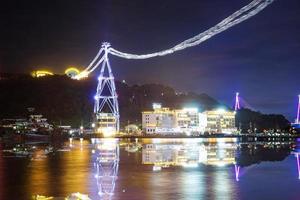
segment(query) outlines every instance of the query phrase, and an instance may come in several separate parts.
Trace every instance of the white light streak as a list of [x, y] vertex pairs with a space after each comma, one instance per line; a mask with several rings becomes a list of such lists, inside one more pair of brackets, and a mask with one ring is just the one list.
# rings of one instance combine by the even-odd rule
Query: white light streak
[[255, 15], [261, 11], [275, 0], [255, 0], [250, 3], [234, 13], [216, 25], [209, 29], [191, 38], [184, 41], [169, 49], [164, 50], [148, 54], [140, 54], [142, 55], [126, 53], [117, 50], [113, 48], [110, 48], [110, 53], [116, 56], [128, 59], [145, 59], [160, 56], [164, 56], [186, 48], [198, 45], [203, 42], [216, 35], [248, 19]]
[[[109, 43], [103, 43], [102, 47], [99, 51], [96, 56], [85, 70], [84, 70], [79, 74], [74, 77], [74, 79], [81, 79], [86, 77], [98, 67], [102, 63], [107, 59], [107, 54], [109, 53], [116, 56], [128, 59], [146, 59], [159, 56], [163, 56], [191, 47], [198, 45], [212, 37], [240, 23], [256, 15], [257, 14], [269, 5], [275, 1], [273, 0], [254, 0], [217, 24], [209, 29], [201, 33], [178, 44], [168, 49], [148, 54], [134, 54], [122, 52], [111, 47], [110, 47]], [[99, 57], [103, 54], [101, 58]], [[106, 46], [106, 48], [103, 47]]]

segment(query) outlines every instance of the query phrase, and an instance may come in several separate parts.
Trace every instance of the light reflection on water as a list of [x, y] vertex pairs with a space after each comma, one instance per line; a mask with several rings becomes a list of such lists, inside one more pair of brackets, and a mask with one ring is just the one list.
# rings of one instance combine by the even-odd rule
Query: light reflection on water
[[[125, 140], [109, 139], [75, 140], [69, 141], [62, 145], [56, 145], [54, 153], [46, 154], [44, 150], [45, 146], [37, 147], [28, 158], [20, 158], [4, 155], [1, 149], [0, 156], [0, 199], [27, 199], [36, 194], [48, 196], [65, 197], [75, 192], [86, 194], [92, 199], [178, 199], [220, 199], [224, 200], [235, 199], [257, 199], [265, 195], [271, 197], [274, 192], [274, 198], [292, 197], [286, 199], [292, 199], [299, 193], [293, 188], [299, 187], [297, 159], [298, 153], [290, 156], [292, 143], [263, 143], [259, 144], [247, 143], [237, 143], [235, 139], [214, 139], [161, 139]], [[281, 188], [281, 194], [275, 194], [277, 190], [267, 191], [261, 196], [255, 196], [251, 190], [257, 188], [261, 181], [261, 176], [272, 189], [272, 182], [265, 178], [270, 173], [273, 179], [278, 181], [287, 179], [289, 187]], [[271, 165], [272, 171], [264, 165]], [[15, 177], [15, 180], [8, 180], [8, 177]]]

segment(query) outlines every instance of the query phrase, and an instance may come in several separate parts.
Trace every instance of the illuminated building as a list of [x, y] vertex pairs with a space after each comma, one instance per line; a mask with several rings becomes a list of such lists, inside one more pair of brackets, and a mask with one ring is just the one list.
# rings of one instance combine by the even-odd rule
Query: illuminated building
[[237, 129], [235, 126], [235, 113], [236, 112], [223, 109], [215, 109], [217, 110], [205, 111], [204, 114], [206, 115], [207, 123], [205, 130], [210, 133], [229, 133], [227, 134], [233, 133], [237, 131]]
[[41, 77], [52, 75], [54, 75], [52, 72], [44, 70], [36, 70], [38, 71], [34, 71], [30, 74], [34, 77], [38, 77], [36, 78]]
[[116, 119], [114, 115], [110, 113], [98, 113], [96, 116], [96, 121], [95, 125], [96, 131], [98, 133], [104, 134], [102, 135], [106, 137], [113, 136], [116, 132]]
[[174, 110], [167, 108], [163, 107], [159, 104], [153, 104], [153, 111], [146, 111], [142, 112], [142, 125], [143, 131], [147, 134], [166, 134], [164, 135], [183, 133], [187, 135], [191, 135], [195, 134], [197, 135], [205, 133], [203, 132], [216, 133], [233, 133], [237, 131], [235, 124], [235, 112], [222, 109], [207, 111], [200, 113], [197, 108], [186, 108]]
[[160, 132], [169, 133], [176, 132], [175, 125], [175, 113], [174, 111], [169, 109], [170, 108], [163, 108], [159, 105], [157, 104], [153, 104], [153, 111], [148, 111], [142, 112], [142, 126], [144, 131], [148, 134], [152, 134]]
[[186, 108], [179, 110], [171, 110], [168, 108], [163, 107], [159, 104], [155, 103], [153, 106], [153, 111], [148, 111], [142, 112], [142, 123], [143, 131], [149, 134], [153, 134], [157, 133], [162, 134], [168, 134], [185, 133], [187, 136], [194, 132], [199, 132], [204, 131], [204, 127], [200, 126], [204, 124], [199, 122], [201, 118], [197, 108]]
[[74, 67], [70, 67], [66, 69], [65, 72], [65, 73], [68, 77], [73, 78], [81, 72], [76, 68]]

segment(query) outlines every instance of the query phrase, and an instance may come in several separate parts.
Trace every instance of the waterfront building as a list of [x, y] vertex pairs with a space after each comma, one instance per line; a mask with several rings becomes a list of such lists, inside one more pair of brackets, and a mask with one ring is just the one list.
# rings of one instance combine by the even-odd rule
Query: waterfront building
[[197, 108], [183, 108], [185, 109], [175, 110], [175, 115], [176, 117], [175, 122], [175, 126], [178, 127], [180, 133], [181, 132], [188, 134], [186, 135], [190, 135], [194, 132], [200, 133], [201, 131], [202, 133], [204, 132], [205, 124], [205, 118], [202, 113], [199, 113]]
[[24, 118], [25, 119], [19, 118], [21, 119], [2, 119], [0, 122], [0, 128], [11, 129], [15, 131], [17, 133], [31, 133], [52, 131], [53, 129], [53, 125], [49, 124], [46, 117], [45, 119], [43, 116], [44, 115], [37, 114], [39, 115], [29, 115], [28, 119]]
[[174, 110], [170, 110], [169, 108], [164, 108], [159, 104], [154, 103], [153, 106], [153, 111], [146, 111], [142, 112], [142, 127], [144, 132], [148, 134], [163, 133], [167, 134], [170, 133], [176, 132], [179, 130], [176, 130], [175, 114]]
[[205, 111], [204, 114], [206, 117], [207, 124], [205, 130], [206, 132], [213, 133], [226, 133], [228, 134], [237, 132], [237, 129], [235, 125], [235, 113], [236, 112], [223, 109], [215, 109], [217, 110]]
[[175, 110], [168, 109], [170, 108], [163, 107], [159, 104], [153, 104], [153, 111], [146, 111], [142, 112], [142, 123], [143, 131], [148, 134], [166, 134], [164, 135], [183, 133], [187, 135], [190, 135], [195, 132], [199, 132], [204, 131], [204, 125], [202, 128], [203, 123], [200, 123], [200, 118], [199, 113], [197, 108], [187, 108]]
[[237, 132], [235, 125], [235, 113], [236, 112], [222, 109], [213, 110], [200, 113], [197, 108], [187, 108], [172, 110], [169, 108], [163, 107], [159, 104], [155, 103], [153, 106], [153, 111], [146, 111], [142, 112], [142, 128], [145, 134], [151, 134], [174, 135], [176, 134], [195, 135], [203, 134], [206, 132], [213, 134], [214, 133], [233, 133]]
[[103, 136], [111, 136], [115, 134], [116, 134], [116, 117], [111, 113], [97, 113], [96, 116], [95, 129], [97, 134], [98, 133], [103, 134]]

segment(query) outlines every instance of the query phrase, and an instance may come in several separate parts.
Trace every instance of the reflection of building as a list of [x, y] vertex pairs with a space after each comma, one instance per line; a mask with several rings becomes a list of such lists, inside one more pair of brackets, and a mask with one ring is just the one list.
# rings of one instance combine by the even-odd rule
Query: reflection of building
[[227, 111], [223, 109], [219, 109], [217, 110], [207, 111], [203, 113], [206, 115], [207, 121], [206, 131], [208, 132], [215, 133], [233, 133], [237, 131], [237, 130], [235, 126], [235, 112], [229, 111]]
[[101, 198], [106, 199], [111, 199], [112, 195], [114, 194], [115, 184], [117, 178], [119, 162], [119, 149], [118, 140], [116, 139], [98, 139], [100, 140], [96, 140], [96, 145], [97, 149], [96, 154], [97, 158], [95, 163], [97, 172], [96, 176], [98, 188], [98, 193]]
[[173, 143], [159, 143], [147, 144], [143, 146], [142, 156], [142, 160], [143, 164], [153, 164], [156, 166], [160, 166], [164, 167], [171, 166], [197, 167], [199, 163], [210, 165], [222, 166], [235, 163], [235, 157], [237, 148], [237, 144], [233, 142], [227, 143], [222, 140], [224, 138], [219, 138], [216, 143], [206, 143], [188, 142], [172, 144]]
[[212, 133], [233, 133], [237, 130], [235, 126], [235, 112], [222, 109], [215, 110], [199, 113], [197, 108], [186, 108], [178, 110], [172, 110], [168, 108], [161, 107], [161, 104], [153, 104], [153, 111], [146, 111], [142, 112], [142, 123], [143, 131], [148, 134], [168, 134], [185, 133], [186, 135], [197, 134], [202, 134], [206, 131]]

